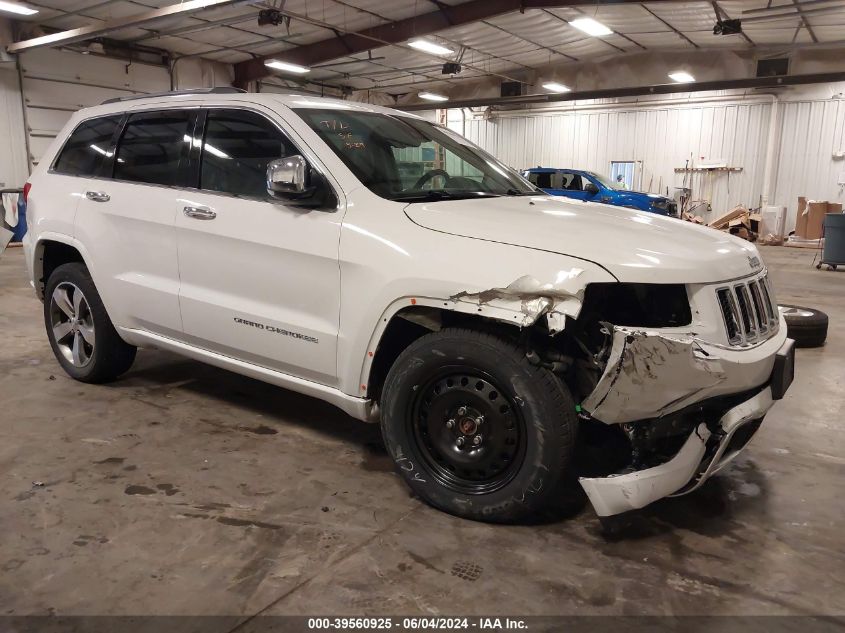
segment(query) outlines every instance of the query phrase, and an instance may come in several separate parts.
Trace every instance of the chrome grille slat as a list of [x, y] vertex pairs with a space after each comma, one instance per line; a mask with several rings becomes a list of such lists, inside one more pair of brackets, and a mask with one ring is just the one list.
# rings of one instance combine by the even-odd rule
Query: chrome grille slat
[[757, 328], [753, 308], [751, 304], [750, 295], [746, 284], [739, 284], [734, 287], [734, 291], [737, 297], [740, 312], [741, 322], [746, 342], [753, 342], [757, 337]]
[[722, 313], [729, 343], [733, 346], [741, 346], [750, 345], [764, 340], [778, 332], [779, 315], [768, 275], [764, 273], [756, 277], [716, 289], [718, 305]]
[[762, 297], [759, 285], [759, 281], [755, 280], [748, 285], [756, 315], [757, 324], [760, 333], [765, 334], [769, 328], [769, 316], [763, 303]]

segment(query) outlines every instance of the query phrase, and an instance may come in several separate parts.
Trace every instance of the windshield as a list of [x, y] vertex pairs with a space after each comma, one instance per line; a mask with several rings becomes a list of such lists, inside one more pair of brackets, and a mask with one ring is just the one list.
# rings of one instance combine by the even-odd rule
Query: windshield
[[543, 193], [514, 171], [500, 163], [488, 154], [451, 130], [415, 118], [373, 113], [344, 111], [332, 109], [295, 109], [296, 113], [326, 142], [362, 183], [379, 196], [396, 201], [434, 201], [451, 199], [515, 195], [535, 195]]
[[620, 182], [616, 182], [608, 177], [591, 172], [586, 172], [592, 177], [600, 182], [604, 187], [615, 190], [624, 190], [626, 189], [624, 181]]

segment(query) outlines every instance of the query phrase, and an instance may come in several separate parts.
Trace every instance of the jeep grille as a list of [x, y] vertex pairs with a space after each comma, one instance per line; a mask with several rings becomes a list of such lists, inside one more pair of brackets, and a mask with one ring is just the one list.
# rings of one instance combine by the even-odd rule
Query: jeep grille
[[756, 278], [720, 288], [716, 292], [721, 311], [723, 316], [729, 343], [736, 346], [749, 345], [767, 339], [777, 331], [779, 320], [778, 310], [774, 302], [767, 275], [765, 273]]

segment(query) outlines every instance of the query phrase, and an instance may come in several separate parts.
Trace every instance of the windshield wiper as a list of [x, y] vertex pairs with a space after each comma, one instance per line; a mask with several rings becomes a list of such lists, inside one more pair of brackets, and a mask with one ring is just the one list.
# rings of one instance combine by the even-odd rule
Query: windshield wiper
[[505, 195], [512, 196], [526, 196], [543, 195], [547, 195], [542, 190], [532, 191], [520, 191], [514, 188], [511, 188], [506, 191]]
[[391, 196], [391, 200], [410, 202], [432, 202], [444, 200], [451, 200], [466, 199], [488, 197], [498, 197], [497, 195], [486, 192], [451, 192], [444, 190], [431, 190], [427, 191], [402, 194]]

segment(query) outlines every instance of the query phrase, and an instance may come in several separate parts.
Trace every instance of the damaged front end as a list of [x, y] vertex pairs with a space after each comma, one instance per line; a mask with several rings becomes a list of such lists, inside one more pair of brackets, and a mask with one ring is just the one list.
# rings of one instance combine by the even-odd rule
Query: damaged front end
[[792, 341], [786, 339], [785, 328], [773, 332], [770, 338], [755, 347], [737, 349], [703, 341], [689, 328], [642, 329], [603, 322], [600, 327], [607, 341], [593, 361], [602, 366], [602, 372], [593, 389], [582, 401], [582, 416], [586, 424], [598, 424], [622, 434], [629, 453], [611, 472], [580, 478], [580, 482], [599, 516], [609, 516], [640, 508], [661, 498], [690, 492], [733, 459], [755, 433], [773, 402], [782, 396], [791, 379], [793, 363]]
[[[469, 306], [483, 316], [520, 325], [519, 337], [529, 361], [550, 369], [568, 386], [579, 405], [581, 421], [578, 461], [579, 480], [599, 516], [610, 516], [643, 507], [663, 497], [689, 493], [733, 459], [755, 433], [773, 402], [782, 397], [792, 378], [793, 350], [773, 300], [745, 303], [747, 311], [728, 321], [721, 298], [726, 284], [697, 285], [608, 282], [577, 283], [582, 271], [573, 267], [553, 283], [542, 284], [532, 277], [522, 277], [505, 287], [456, 294], [448, 298], [457, 305]], [[765, 272], [734, 283], [741, 286], [765, 283]], [[738, 328], [744, 331], [741, 344], [733, 343]]]

